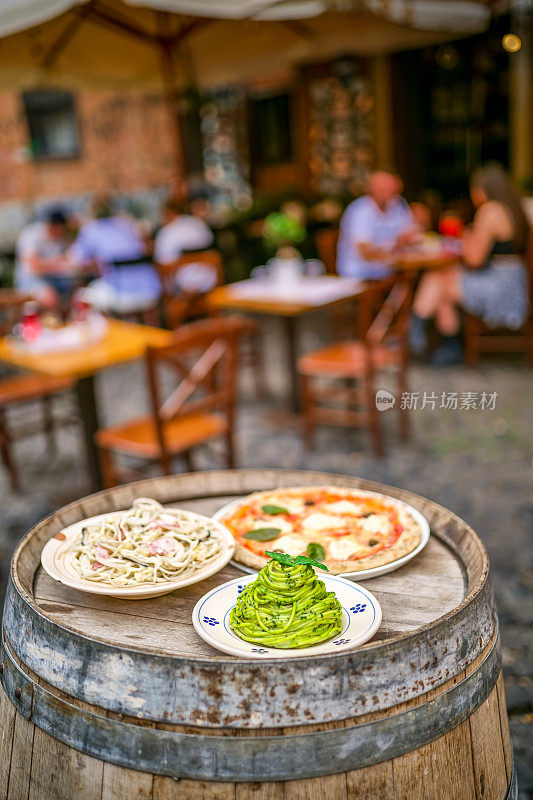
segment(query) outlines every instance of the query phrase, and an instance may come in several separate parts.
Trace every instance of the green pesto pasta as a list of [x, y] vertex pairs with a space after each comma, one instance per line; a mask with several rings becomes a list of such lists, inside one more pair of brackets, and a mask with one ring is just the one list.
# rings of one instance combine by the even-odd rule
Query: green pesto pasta
[[306, 564], [285, 564], [272, 559], [259, 573], [256, 580], [243, 590], [230, 614], [230, 625], [237, 636], [246, 641], [274, 648], [302, 648], [311, 646], [329, 639], [340, 632], [342, 627], [342, 608], [334, 592], [327, 592], [324, 583], [318, 579], [312, 567]]

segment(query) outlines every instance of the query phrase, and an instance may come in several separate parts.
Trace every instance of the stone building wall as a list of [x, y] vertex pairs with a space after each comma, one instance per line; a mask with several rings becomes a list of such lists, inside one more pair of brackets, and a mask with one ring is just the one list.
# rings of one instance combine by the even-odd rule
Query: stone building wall
[[75, 95], [81, 150], [78, 158], [33, 160], [30, 153], [28, 128], [22, 98], [17, 92], [0, 92], [0, 243], [8, 241], [20, 226], [42, 204], [55, 199], [69, 199], [74, 206], [81, 206], [85, 198], [96, 191], [109, 190], [131, 196], [151, 194], [171, 185], [173, 180], [172, 159], [172, 144], [166, 108], [159, 94], [125, 93], [86, 90]]

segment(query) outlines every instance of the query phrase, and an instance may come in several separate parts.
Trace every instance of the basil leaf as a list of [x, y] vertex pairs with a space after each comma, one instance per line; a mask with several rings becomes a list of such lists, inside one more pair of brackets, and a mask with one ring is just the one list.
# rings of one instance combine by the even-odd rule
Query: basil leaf
[[280, 506], [267, 504], [261, 507], [261, 510], [265, 513], [270, 515], [287, 514], [291, 513], [285, 508]]
[[293, 565], [293, 561], [290, 555], [276, 552], [265, 551], [266, 555], [279, 562], [286, 565], [291, 566]]
[[250, 531], [246, 533], [243, 537], [251, 540], [260, 541], [269, 541], [274, 539], [278, 537], [281, 532], [281, 529], [272, 527], [266, 527], [264, 528], [258, 528]]
[[297, 556], [294, 560], [294, 564], [302, 564], [315, 566], [320, 568], [326, 571], [329, 571], [327, 567], [322, 563], [318, 561], [312, 559], [306, 556]]
[[314, 542], [308, 544], [306, 551], [307, 556], [318, 561], [323, 562], [325, 558], [325, 549], [321, 544]]

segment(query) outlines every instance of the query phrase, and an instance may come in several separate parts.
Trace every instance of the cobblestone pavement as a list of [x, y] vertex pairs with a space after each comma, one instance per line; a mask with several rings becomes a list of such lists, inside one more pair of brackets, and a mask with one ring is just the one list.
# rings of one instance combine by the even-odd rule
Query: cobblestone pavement
[[[384, 412], [388, 455], [379, 461], [370, 454], [366, 433], [324, 429], [318, 435], [316, 448], [310, 453], [304, 452], [297, 422], [284, 413], [283, 395], [284, 385], [283, 353], [277, 329], [272, 325], [267, 332], [267, 369], [272, 398], [255, 399], [248, 374], [244, 376], [238, 428], [239, 465], [315, 469], [359, 476], [416, 491], [444, 505], [469, 522], [482, 538], [490, 554], [502, 630], [507, 699], [521, 790], [521, 800], [533, 800], [533, 480], [533, 427], [531, 373], [518, 361], [490, 361], [474, 372], [458, 368], [442, 370], [417, 365], [412, 369], [411, 390], [422, 392], [437, 394], [436, 409], [429, 405], [412, 413], [414, 436], [408, 445], [399, 442], [394, 411]], [[10, 554], [18, 538], [35, 522], [54, 508], [89, 492], [79, 432], [75, 429], [62, 429], [57, 454], [49, 459], [44, 456], [44, 442], [38, 437], [17, 443], [16, 456], [21, 468], [24, 490], [18, 497], [9, 492], [4, 473], [0, 471], [0, 556], [1, 584], [5, 581]], [[107, 424], [144, 411], [147, 402], [142, 364], [129, 364], [98, 376], [98, 392], [103, 421]], [[495, 410], [439, 410], [441, 392], [497, 393]], [[318, 339], [311, 326], [302, 336], [304, 349], [312, 348]], [[210, 468], [218, 466], [208, 454], [198, 454], [197, 467]]]

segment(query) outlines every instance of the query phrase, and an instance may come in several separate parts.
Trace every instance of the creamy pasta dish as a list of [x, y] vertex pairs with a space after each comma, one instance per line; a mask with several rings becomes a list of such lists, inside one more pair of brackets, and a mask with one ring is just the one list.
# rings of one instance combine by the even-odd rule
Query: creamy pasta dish
[[72, 566], [84, 580], [122, 587], [161, 583], [188, 577], [216, 559], [222, 551], [224, 543], [222, 532], [206, 519], [185, 510], [166, 508], [153, 499], [137, 498], [129, 510], [112, 513], [84, 527], [72, 551]]

